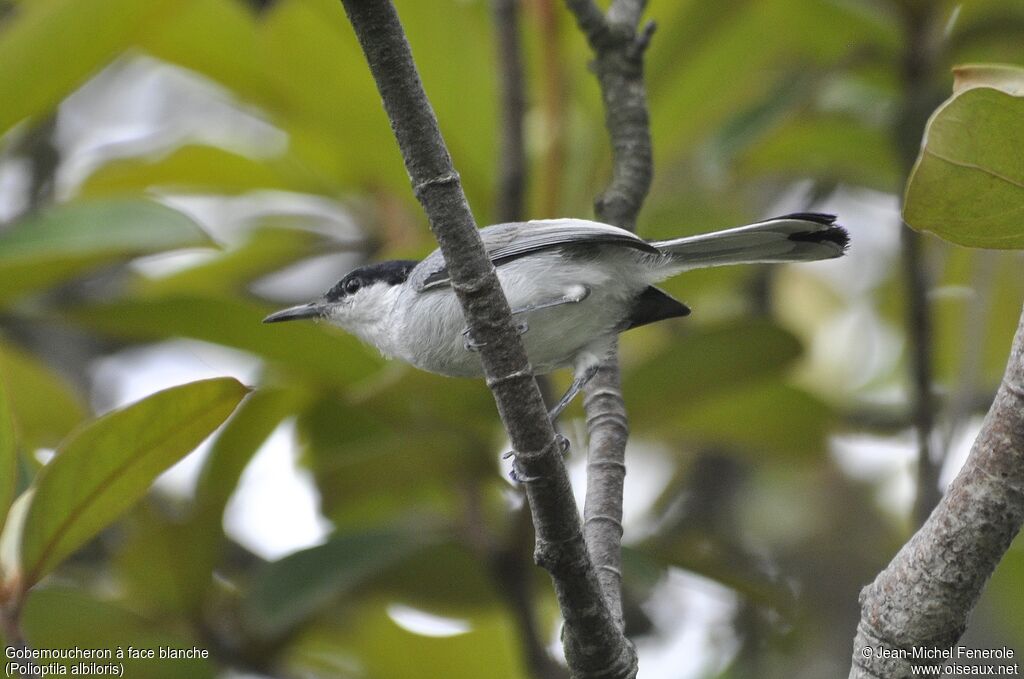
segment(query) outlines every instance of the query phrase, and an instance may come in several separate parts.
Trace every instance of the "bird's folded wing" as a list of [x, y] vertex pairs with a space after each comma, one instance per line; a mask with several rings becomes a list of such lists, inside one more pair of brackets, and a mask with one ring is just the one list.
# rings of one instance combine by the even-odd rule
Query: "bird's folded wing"
[[[490, 259], [496, 267], [533, 253], [554, 248], [566, 248], [578, 245], [603, 244], [620, 246], [657, 254], [657, 249], [629, 231], [603, 223], [576, 219], [557, 219], [553, 220], [538, 220], [521, 223], [501, 224], [485, 228], [480, 233]], [[436, 267], [430, 271], [421, 284], [420, 290], [447, 285], [449, 281], [448, 270], [439, 256]]]

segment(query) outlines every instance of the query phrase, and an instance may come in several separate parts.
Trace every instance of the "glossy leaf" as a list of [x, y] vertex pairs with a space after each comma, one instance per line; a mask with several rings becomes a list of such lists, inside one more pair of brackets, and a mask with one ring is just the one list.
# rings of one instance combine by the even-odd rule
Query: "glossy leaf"
[[393, 531], [334, 535], [321, 545], [297, 552], [270, 564], [256, 577], [245, 601], [246, 618], [258, 633], [268, 638], [280, 635], [311, 617], [345, 593], [349, 592], [385, 567], [421, 548], [427, 541], [424, 536], [408, 531]]
[[86, 410], [83, 399], [73, 386], [36, 357], [26, 353], [10, 344], [0, 342], [0, 372], [7, 386], [9, 404], [21, 444], [29, 451], [39, 447], [55, 447], [66, 434], [86, 416]]
[[[129, 648], [158, 652], [159, 648], [186, 650], [196, 646], [202, 649], [204, 644], [194, 639], [177, 635], [160, 627], [153, 621], [142, 617], [113, 602], [101, 600], [81, 590], [63, 587], [36, 590], [28, 596], [22, 618], [22, 626], [29, 645], [36, 649], [83, 648], [109, 650], [114, 655], [120, 647], [127, 656]], [[64, 666], [64, 673], [71, 675], [73, 667], [83, 662], [87, 668], [93, 664], [123, 664], [124, 676], [151, 679], [178, 679], [185, 677], [200, 679], [213, 679], [217, 674], [211, 661], [200, 658], [184, 659], [136, 658], [126, 657], [120, 660], [62, 660], [57, 663]]]
[[925, 135], [925, 142], [908, 184], [904, 208], [904, 218], [914, 229], [933, 233], [951, 242], [971, 247], [998, 248], [1024, 248], [1024, 166], [1019, 162], [1024, 155], [1024, 97], [1017, 97], [989, 87], [972, 87], [955, 96], [936, 111], [929, 122]]
[[120, 515], [146, 493], [156, 476], [192, 450], [227, 418], [247, 392], [246, 388], [232, 378], [218, 378], [190, 383], [161, 391], [123, 409], [107, 414], [79, 431], [60, 447], [55, 458], [43, 469], [34, 482], [35, 495], [27, 514], [21, 546], [22, 569], [25, 586], [31, 586]]
[[0, 303], [26, 292], [46, 287], [80, 274], [101, 264], [140, 255], [186, 247], [210, 245], [211, 241], [193, 221], [182, 213], [154, 202], [134, 199], [74, 203], [56, 206], [28, 216], [0, 235]]
[[141, 301], [134, 300], [78, 309], [69, 313], [72, 319], [98, 331], [121, 337], [153, 340], [179, 336], [190, 337], [248, 351], [276, 362], [283, 367], [312, 381], [350, 383], [378, 370], [384, 360], [352, 336], [328, 326], [299, 322], [264, 325], [261, 321], [272, 309], [235, 299], [204, 296], [177, 295], [172, 297]]
[[133, 44], [138, 36], [171, 16], [181, 3], [171, 0], [53, 0], [46, 2], [21, 2], [12, 17], [6, 19], [0, 39], [0, 100], [5, 104], [0, 110], [0, 135], [20, 120], [52, 111], [62, 99], [122, 51]]

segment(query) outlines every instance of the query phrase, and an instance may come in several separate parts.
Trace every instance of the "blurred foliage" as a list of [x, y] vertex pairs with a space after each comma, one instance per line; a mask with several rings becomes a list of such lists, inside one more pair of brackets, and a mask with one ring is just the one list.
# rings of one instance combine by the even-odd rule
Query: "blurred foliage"
[[[541, 646], [558, 638], [558, 620], [545, 577], [530, 564], [532, 536], [520, 516], [521, 492], [503, 478], [501, 429], [483, 383], [440, 378], [388, 363], [353, 338], [324, 325], [259, 325], [271, 308], [313, 296], [366, 258], [424, 256], [433, 246], [358, 46], [337, 0], [18, 0], [0, 16], [0, 496], [5, 611], [22, 604], [21, 629], [31, 647], [203, 646], [210, 661], [135, 661], [129, 677], [222, 676], [229, 670], [279, 677], [474, 677], [525, 677], [524, 614], [533, 617]], [[954, 64], [1021, 61], [1024, 10], [1016, 0], [917, 2], [913, 0], [651, 0], [648, 15], [659, 24], [646, 63], [657, 172], [639, 227], [651, 239], [700, 232], [794, 210], [838, 209], [854, 240], [848, 261], [785, 270], [743, 267], [692, 272], [665, 285], [694, 308], [694, 316], [639, 329], [623, 337], [623, 379], [633, 435], [630, 476], [642, 479], [626, 535], [627, 614], [644, 648], [669, 647], [701, 608], [679, 603], [674, 575], [695, 573], [727, 606], [722, 620], [704, 620], [706, 658], [640, 659], [649, 676], [691, 676], [815, 678], [845, 673], [858, 612], [857, 594], [909, 535], [905, 508], [884, 500], [894, 465], [873, 476], [840, 463], [837, 440], [896, 442], [908, 430], [896, 208], [928, 115], [950, 93]], [[521, 4], [528, 96], [529, 217], [588, 216], [610, 167], [599, 90], [587, 68], [590, 52], [559, 1], [524, 0]], [[958, 77], [1000, 89], [960, 89], [932, 122], [925, 158], [918, 167], [907, 197], [907, 220], [962, 243], [1020, 247], [992, 211], [1019, 204], [1019, 126], [977, 141], [989, 125], [1020, 120], [1014, 68], [974, 68]], [[966, 250], [929, 237], [926, 248], [942, 432], [948, 441], [985, 407], [999, 379], [1024, 293], [1020, 253]], [[485, 0], [396, 1], [424, 80], [479, 222], [488, 223], [495, 205], [499, 100], [491, 8]], [[239, 543], [223, 516], [250, 460], [283, 423], [293, 423], [300, 464], [317, 485], [321, 512], [335, 528], [325, 542], [269, 562]], [[98, 379], [100, 361], [180, 337], [238, 349], [253, 359], [255, 392], [228, 378], [173, 387], [96, 419], [95, 407], [115, 399]], [[1020, 614], [1024, 572], [1019, 545], [1009, 553], [972, 620], [975, 645], [1024, 644]], [[183, 497], [149, 489], [154, 478], [214, 431], [193, 492]], [[442, 638], [410, 631], [402, 606], [456, 620], [461, 631]], [[577, 403], [565, 419], [575, 465], [580, 452]], [[911, 50], [912, 23], [922, 26], [926, 56]], [[924, 56], [929, 67], [909, 75], [907, 65]]]

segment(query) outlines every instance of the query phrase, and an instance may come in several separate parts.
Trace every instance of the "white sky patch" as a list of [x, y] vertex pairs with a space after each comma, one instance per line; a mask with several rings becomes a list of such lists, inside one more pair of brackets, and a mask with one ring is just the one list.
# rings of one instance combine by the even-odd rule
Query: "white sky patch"
[[944, 490], [950, 484], [966, 462], [975, 440], [980, 432], [984, 420], [983, 416], [979, 415], [974, 417], [961, 428], [951, 441], [947, 455], [940, 474], [940, 485]]
[[[257, 452], [241, 477], [238, 488], [226, 508], [224, 521], [227, 534], [253, 552], [267, 559], [276, 559], [294, 551], [322, 543], [332, 526], [319, 513], [319, 497], [310, 473], [297, 468], [294, 424], [287, 421], [274, 432]], [[128, 349], [98, 361], [93, 370], [94, 384], [93, 405], [99, 414], [129, 404], [163, 389], [197, 380], [231, 375], [244, 384], [254, 384], [260, 369], [260, 361], [243, 352], [194, 340], [173, 340], [141, 348]], [[160, 491], [180, 497], [192, 497], [197, 478], [210, 445], [211, 438], [158, 478], [155, 485]]]
[[30, 184], [30, 167], [27, 161], [21, 158], [3, 157], [0, 161], [0, 223], [6, 222], [21, 215], [27, 206], [28, 200], [28, 191]]
[[294, 422], [289, 420], [282, 423], [257, 451], [242, 475], [238, 488], [226, 507], [224, 518], [225, 532], [237, 542], [265, 559], [276, 560], [296, 551], [323, 543], [333, 526], [319, 513], [319, 494], [311, 474], [296, 464], [297, 449]]
[[183, 144], [212, 145], [251, 157], [271, 157], [284, 153], [288, 143], [287, 134], [269, 123], [253, 109], [244, 108], [224, 87], [185, 69], [141, 54], [117, 60], [72, 94], [61, 106], [57, 139], [64, 156], [57, 178], [58, 195], [63, 199], [69, 197], [89, 174], [110, 159], [148, 155], [156, 159]]
[[440, 616], [401, 604], [394, 603], [387, 606], [387, 614], [394, 623], [403, 629], [414, 634], [431, 637], [451, 637], [467, 633], [472, 630], [472, 625], [466, 620]]
[[677, 569], [671, 569], [665, 579], [657, 585], [645, 609], [657, 626], [666, 633], [661, 636], [643, 637], [637, 641], [640, 675], [646, 679], [690, 679], [718, 675], [734, 657], [740, 645], [732, 629], [732, 621], [737, 609], [737, 597], [731, 590], [708, 579]]
[[904, 517], [909, 515], [915, 496], [916, 481], [915, 476], [917, 449], [915, 434], [909, 430], [897, 435], [884, 437], [865, 434], [838, 435], [832, 438], [831, 455], [843, 471], [852, 478], [873, 483], [877, 489], [877, 499], [882, 508], [897, 516]]
[[838, 222], [847, 229], [850, 235], [850, 245], [845, 255], [838, 259], [798, 264], [801, 268], [810, 271], [830, 285], [835, 292], [849, 300], [859, 299], [890, 278], [899, 250], [899, 201], [895, 195], [864, 189], [843, 188], [814, 209], [839, 215]]
[[[130, 348], [99, 360], [93, 365], [93, 391], [91, 402], [98, 415], [135, 402], [161, 390], [199, 380], [228, 376], [234, 377], [244, 384], [254, 384], [260, 368], [260, 362], [246, 353], [195, 340], [172, 340], [140, 348]], [[212, 437], [157, 478], [155, 486], [162, 491], [178, 497], [189, 497], [193, 495], [197, 477], [209, 448]]]
[[[623, 508], [624, 544], [631, 544], [647, 538], [655, 528], [650, 520], [649, 513], [652, 506], [668, 485], [676, 468], [670, 451], [666, 446], [655, 444], [635, 436], [628, 441], [626, 453], [627, 472], [624, 487]], [[568, 463], [568, 470], [577, 504], [582, 513], [586, 491], [586, 450], [582, 443]]]

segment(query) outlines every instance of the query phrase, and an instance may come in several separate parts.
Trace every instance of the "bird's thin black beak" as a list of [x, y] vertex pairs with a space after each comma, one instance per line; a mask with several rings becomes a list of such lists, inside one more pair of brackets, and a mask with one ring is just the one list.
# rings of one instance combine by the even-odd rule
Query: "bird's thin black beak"
[[307, 303], [278, 311], [269, 315], [263, 319], [263, 323], [270, 323], [311, 318], [318, 318], [322, 316], [323, 306], [318, 303]]

